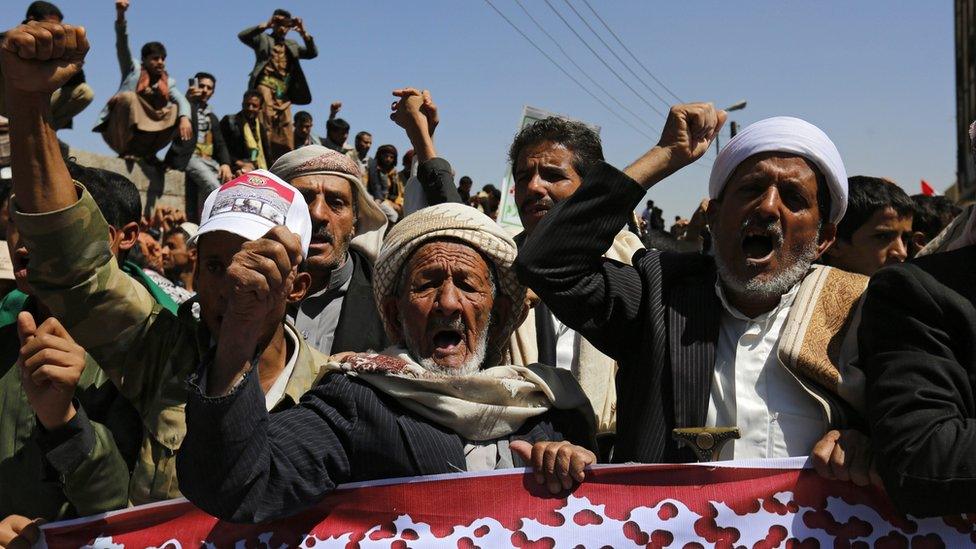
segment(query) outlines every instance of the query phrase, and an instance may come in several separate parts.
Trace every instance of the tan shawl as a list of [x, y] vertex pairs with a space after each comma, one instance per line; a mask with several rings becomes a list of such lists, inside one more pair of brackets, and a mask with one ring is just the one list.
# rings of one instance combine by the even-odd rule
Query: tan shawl
[[327, 371], [358, 377], [379, 391], [392, 397], [409, 410], [432, 422], [449, 429], [469, 441], [487, 441], [509, 436], [518, 430], [528, 419], [546, 413], [560, 397], [547, 383], [527, 368], [520, 366], [494, 366], [468, 376], [450, 376], [430, 372], [415, 362], [404, 347], [393, 346], [380, 353], [361, 353], [345, 357], [340, 362], [330, 361], [325, 367]]
[[856, 333], [860, 318], [861, 300], [869, 279], [865, 276], [816, 264], [801, 283], [782, 332], [777, 352], [781, 362], [811, 393], [810, 381], [845, 400], [859, 413], [864, 412], [864, 374], [856, 365], [858, 356], [857, 352]]

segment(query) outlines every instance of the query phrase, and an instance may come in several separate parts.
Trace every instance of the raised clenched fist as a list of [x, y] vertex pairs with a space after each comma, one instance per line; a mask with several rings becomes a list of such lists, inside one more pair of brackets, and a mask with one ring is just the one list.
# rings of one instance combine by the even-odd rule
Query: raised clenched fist
[[658, 146], [670, 152], [672, 171], [691, 163], [699, 158], [707, 151], [726, 119], [727, 115], [725, 111], [716, 109], [711, 103], [690, 103], [671, 106]]
[[49, 94], [60, 87], [81, 70], [89, 45], [84, 27], [45, 22], [32, 21], [8, 31], [0, 49], [0, 62], [3, 68], [3, 75], [7, 88], [25, 92]]

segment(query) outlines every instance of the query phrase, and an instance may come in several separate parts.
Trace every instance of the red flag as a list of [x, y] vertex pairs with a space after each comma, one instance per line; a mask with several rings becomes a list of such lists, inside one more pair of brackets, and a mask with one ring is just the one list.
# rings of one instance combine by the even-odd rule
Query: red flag
[[932, 196], [937, 194], [934, 188], [928, 183], [923, 179], [921, 181], [921, 194], [928, 196]]

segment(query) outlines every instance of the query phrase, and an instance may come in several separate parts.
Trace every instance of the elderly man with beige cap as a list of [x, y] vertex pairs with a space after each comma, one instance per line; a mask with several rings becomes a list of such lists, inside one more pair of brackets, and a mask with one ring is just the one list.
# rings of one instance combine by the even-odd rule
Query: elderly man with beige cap
[[[539, 365], [529, 367], [500, 365], [501, 351], [526, 312], [525, 292], [511, 269], [517, 252], [513, 239], [486, 215], [462, 204], [442, 204], [415, 211], [391, 230], [376, 262], [374, 292], [393, 345], [379, 352], [334, 356], [322, 381], [293, 409], [268, 415], [255, 374], [238, 366], [237, 384], [191, 391], [186, 408], [188, 433], [177, 461], [181, 486], [189, 501], [216, 517], [235, 522], [259, 522], [293, 514], [313, 505], [341, 483], [460, 471], [485, 471], [532, 465], [552, 492], [560, 492], [585, 478], [584, 468], [595, 461], [595, 455], [584, 447], [595, 447], [593, 413], [587, 397], [569, 372]], [[218, 351], [210, 376], [227, 363]], [[556, 466], [546, 474], [541, 467], [544, 458]]]

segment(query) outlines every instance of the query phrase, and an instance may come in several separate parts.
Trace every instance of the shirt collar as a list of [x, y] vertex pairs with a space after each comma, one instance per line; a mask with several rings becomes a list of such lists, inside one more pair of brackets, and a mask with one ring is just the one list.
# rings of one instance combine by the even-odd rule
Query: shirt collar
[[313, 294], [309, 295], [306, 299], [312, 297], [334, 296], [341, 292], [342, 288], [351, 280], [354, 269], [352, 257], [347, 252], [345, 260], [342, 265], [332, 270], [329, 282], [325, 288]]

